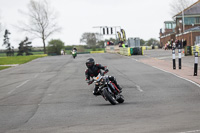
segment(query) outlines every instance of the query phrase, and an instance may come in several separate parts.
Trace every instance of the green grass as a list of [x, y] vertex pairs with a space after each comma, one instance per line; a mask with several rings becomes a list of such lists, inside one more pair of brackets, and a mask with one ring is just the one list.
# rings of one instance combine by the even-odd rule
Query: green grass
[[7, 69], [5, 68], [10, 68], [10, 66], [0, 66], [0, 70]]
[[37, 58], [43, 57], [48, 55], [42, 54], [44, 55], [37, 55], [23, 56], [18, 56], [4, 57], [0, 57], [0, 65], [17, 64], [22, 64], [28, 62]]
[[[40, 55], [45, 53], [42, 51], [38, 52], [30, 52], [34, 55]], [[6, 53], [0, 53], [0, 57], [6, 57]], [[16, 53], [15, 51], [14, 56], [17, 56], [17, 52]], [[24, 55], [25, 57], [25, 54]]]

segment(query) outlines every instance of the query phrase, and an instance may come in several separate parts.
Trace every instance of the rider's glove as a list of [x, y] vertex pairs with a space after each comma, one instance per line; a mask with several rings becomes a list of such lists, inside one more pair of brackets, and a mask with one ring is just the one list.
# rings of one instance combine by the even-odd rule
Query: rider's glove
[[107, 73], [109, 71], [106, 67], [105, 72]]
[[88, 85], [92, 84], [93, 82], [93, 80], [87, 80]]

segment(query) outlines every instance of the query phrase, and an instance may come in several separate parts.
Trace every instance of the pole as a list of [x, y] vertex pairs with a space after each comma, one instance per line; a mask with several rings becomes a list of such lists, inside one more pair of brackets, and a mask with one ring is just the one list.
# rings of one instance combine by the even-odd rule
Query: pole
[[176, 69], [176, 65], [175, 54], [175, 49], [173, 47], [172, 51], [172, 55], [173, 63], [173, 69]]
[[178, 49], [179, 57], [179, 69], [181, 69], [181, 48]]
[[182, 18], [183, 30], [183, 34], [185, 30], [184, 17], [184, 9], [182, 12]]
[[198, 52], [196, 52], [194, 53], [195, 57], [194, 70], [194, 76], [197, 76], [198, 64]]

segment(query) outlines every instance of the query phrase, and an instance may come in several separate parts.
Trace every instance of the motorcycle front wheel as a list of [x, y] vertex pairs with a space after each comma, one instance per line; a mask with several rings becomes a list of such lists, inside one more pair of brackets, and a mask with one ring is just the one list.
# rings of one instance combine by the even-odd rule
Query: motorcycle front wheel
[[104, 89], [103, 92], [103, 94], [109, 102], [113, 105], [117, 104], [116, 103], [116, 101], [115, 98], [106, 90], [108, 89]]

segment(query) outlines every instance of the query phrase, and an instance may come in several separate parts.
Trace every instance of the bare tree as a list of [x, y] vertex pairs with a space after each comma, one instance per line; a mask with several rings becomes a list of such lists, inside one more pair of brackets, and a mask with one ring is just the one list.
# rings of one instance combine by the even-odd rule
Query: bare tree
[[85, 43], [90, 47], [95, 47], [97, 43], [99, 36], [100, 36], [99, 33], [89, 33], [85, 32], [87, 33], [83, 33], [81, 38], [80, 41], [80, 42], [84, 42]]
[[185, 9], [191, 5], [198, 0], [173, 0], [171, 4], [170, 2], [171, 11], [171, 15], [173, 15], [173, 16], [180, 12], [181, 12]]
[[0, 33], [2, 30], [2, 25], [0, 21]]
[[[2, 19], [1, 19], [1, 14], [0, 14], [0, 34], [2, 32], [3, 29], [2, 29]], [[1, 13], [1, 12], [0, 12]]]
[[2, 27], [1, 18], [0, 21], [0, 33], [2, 31]]
[[59, 32], [61, 29], [57, 24], [55, 20], [56, 20], [57, 13], [52, 9], [50, 7], [49, 3], [45, 0], [39, 1], [31, 0], [28, 6], [29, 13], [26, 13], [22, 11], [20, 12], [27, 17], [29, 21], [26, 23], [22, 23], [20, 27], [17, 27], [21, 30], [29, 33], [35, 37], [37, 38], [41, 38], [43, 43], [44, 51], [45, 55], [46, 53], [46, 44], [45, 42], [47, 38], [51, 35], [56, 32]]

